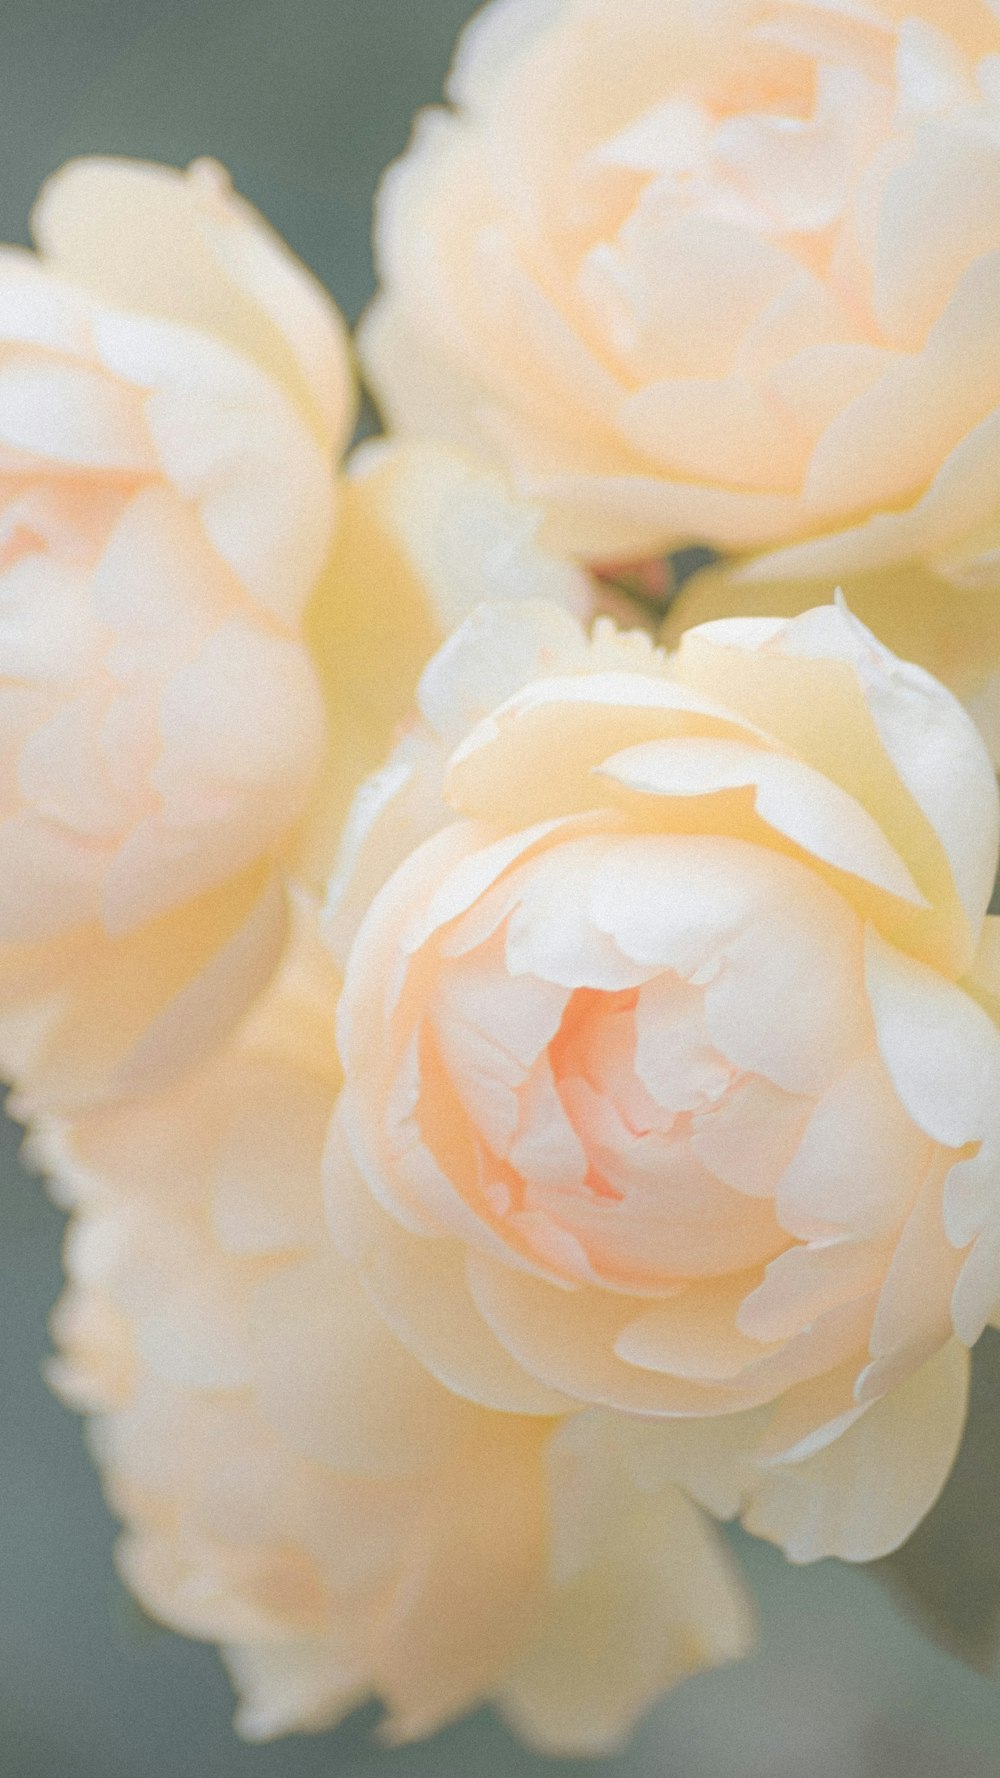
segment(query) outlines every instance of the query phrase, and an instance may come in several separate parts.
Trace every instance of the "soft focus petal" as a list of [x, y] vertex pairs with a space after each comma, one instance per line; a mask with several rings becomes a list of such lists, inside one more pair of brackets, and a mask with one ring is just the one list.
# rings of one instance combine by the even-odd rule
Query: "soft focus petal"
[[[616, 1527], [592, 1569], [557, 1595], [538, 1633], [501, 1689], [501, 1710], [525, 1739], [540, 1751], [589, 1757], [612, 1754], [622, 1746], [647, 1700], [698, 1669], [742, 1657], [752, 1643], [752, 1617], [722, 1545], [679, 1490], [667, 1489], [643, 1502], [639, 1512]], [[678, 1603], [685, 1628], [678, 1635]]]
[[41, 252], [58, 272], [112, 307], [164, 315], [223, 339], [282, 383], [313, 413], [334, 449], [345, 445], [353, 398], [346, 370], [344, 324], [321, 287], [250, 204], [233, 192], [223, 168], [203, 160], [184, 173], [153, 164], [96, 157], [70, 162], [47, 182], [34, 212], [33, 231]]
[[325, 295], [261, 219], [231, 191], [222, 170], [203, 165], [191, 171], [94, 158], [73, 163], [50, 180], [36, 211], [38, 254], [0, 253], [0, 544], [0, 694], [5, 742], [0, 751], [0, 1062], [15, 1079], [21, 1106], [72, 1106], [156, 1087], [222, 1040], [271, 973], [283, 938], [283, 882], [320, 766], [324, 717], [316, 666], [301, 620], [328, 553], [336, 498], [335, 462], [351, 420], [353, 393], [343, 325]]

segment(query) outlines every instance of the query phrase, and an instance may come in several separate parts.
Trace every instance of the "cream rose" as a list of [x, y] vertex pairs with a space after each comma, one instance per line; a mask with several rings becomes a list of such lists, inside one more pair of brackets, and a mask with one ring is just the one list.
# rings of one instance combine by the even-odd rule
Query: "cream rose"
[[359, 799], [331, 896], [329, 937], [347, 967], [338, 1026], [345, 1081], [329, 1155], [329, 1209], [335, 1237], [395, 1333], [450, 1388], [488, 1406], [544, 1415], [580, 1402], [689, 1421], [687, 1449], [703, 1486], [721, 1447], [742, 1456], [734, 1496], [752, 1524], [797, 1556], [873, 1557], [901, 1540], [933, 1500], [951, 1463], [964, 1419], [967, 1354], [1000, 1294], [1000, 1033], [976, 998], [997, 930], [985, 918], [997, 859], [998, 793], [990, 762], [966, 714], [939, 683], [889, 654], [840, 606], [788, 621], [755, 619], [690, 630], [672, 660], [602, 621], [591, 638], [554, 609], [483, 610], [447, 643], [422, 680], [422, 721]]
[[331, 1245], [322, 1214], [321, 1148], [338, 1077], [329, 1019], [338, 984], [316, 936], [310, 904], [299, 901], [297, 936], [282, 973], [225, 1051], [171, 1094], [39, 1129], [35, 1145], [75, 1212], [67, 1253], [71, 1284], [56, 1314], [56, 1386], [90, 1415], [90, 1436], [112, 1504], [126, 1523], [118, 1554], [124, 1577], [150, 1612], [182, 1631], [220, 1644], [240, 1697], [238, 1725], [252, 1739], [329, 1725], [373, 1692], [386, 1703], [390, 1739], [413, 1739], [488, 1697], [534, 1745], [556, 1752], [598, 1753], [619, 1745], [638, 1713], [670, 1683], [748, 1651], [750, 1610], [735, 1572], [699, 1510], [600, 1414], [566, 1421], [488, 1413], [444, 1390], [393, 1337]]
[[335, 503], [334, 461], [350, 427], [353, 397], [342, 322], [319, 286], [210, 163], [188, 171], [97, 159], [69, 164], [45, 187], [33, 218], [38, 253], [0, 252], [0, 709], [0, 1058], [31, 1102], [70, 1101], [136, 1085], [214, 1040], [267, 978], [280, 953], [285, 919], [274, 866], [309, 795], [323, 744], [321, 688], [303, 638], [302, 617], [328, 553]]
[[736, 551], [812, 539], [789, 559], [790, 571], [834, 575], [891, 561], [990, 555], [1000, 537], [995, 465], [1000, 429], [1000, 20], [989, 0], [895, 0], [863, 9], [844, 0], [631, 0], [626, 21], [616, 0], [494, 0], [465, 31], [449, 83], [452, 109], [423, 115], [408, 153], [384, 181], [376, 228], [382, 288], [363, 335], [363, 356], [378, 399], [394, 427], [474, 444], [504, 463], [548, 508], [552, 538], [590, 559], [651, 554], [695, 540]]
[[548, 596], [582, 609], [590, 593], [584, 576], [538, 543], [539, 513], [508, 495], [495, 476], [440, 448], [385, 444], [358, 452], [340, 477], [335, 464], [353, 409], [342, 324], [320, 289], [210, 165], [185, 174], [127, 163], [85, 162], [67, 167], [45, 190], [35, 218], [39, 255], [0, 254], [0, 433], [7, 519], [0, 634], [3, 743], [0, 779], [0, 1065], [17, 1083], [19, 1109], [62, 1108], [149, 1091], [213, 1049], [266, 980], [279, 957], [286, 927], [286, 882], [321, 883], [343, 814], [361, 776], [379, 762], [410, 705], [419, 671], [454, 621], [485, 596]]

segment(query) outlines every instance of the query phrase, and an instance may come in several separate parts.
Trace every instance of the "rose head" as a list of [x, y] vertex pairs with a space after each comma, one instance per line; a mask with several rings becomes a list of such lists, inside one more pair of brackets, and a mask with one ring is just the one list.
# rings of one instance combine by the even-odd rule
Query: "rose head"
[[[918, 664], [939, 679], [958, 697], [974, 720], [996, 766], [1000, 766], [1000, 634], [996, 590], [990, 573], [977, 585], [952, 586], [943, 572], [914, 562], [845, 577], [841, 589], [851, 610], [889, 649]], [[826, 586], [821, 580], [769, 580], [765, 562], [716, 563], [691, 578], [671, 603], [659, 638], [669, 648], [685, 630], [720, 617], [750, 616], [762, 610], [785, 616], [800, 615], [825, 596]]]
[[315, 908], [299, 897], [294, 940], [275, 979], [226, 1046], [167, 1093], [39, 1127], [34, 1144], [74, 1214], [67, 1254], [70, 1285], [56, 1313], [56, 1385], [84, 1412], [110, 1501], [125, 1523], [118, 1553], [122, 1573], [149, 1612], [183, 1632], [219, 1643], [240, 1697], [237, 1726], [252, 1739], [330, 1725], [374, 1692], [389, 1712], [385, 1731], [396, 1742], [425, 1734], [484, 1699], [492, 1699], [527, 1739], [551, 1752], [601, 1753], [620, 1745], [641, 1709], [688, 1673], [747, 1653], [752, 1621], [739, 1578], [712, 1528], [666, 1473], [631, 1474], [636, 1458], [602, 1415], [559, 1421], [484, 1411], [443, 1388], [394, 1337], [332, 1245], [323, 1215], [321, 1148], [338, 1077], [329, 1011], [338, 985], [316, 931]]
[[486, 448], [547, 505], [554, 537], [590, 559], [644, 556], [692, 539], [739, 551], [837, 532], [832, 543], [805, 544], [785, 566], [828, 576], [952, 548], [989, 554], [997, 507], [993, 474], [1000, 415], [997, 309], [1000, 298], [1000, 20], [988, 0], [894, 0], [865, 9], [837, 0], [632, 0], [626, 18], [614, 0], [495, 0], [466, 30], [449, 83], [453, 110], [426, 113], [407, 154], [383, 184], [377, 231], [382, 287], [362, 342], [369, 375], [392, 425]]
[[125, 162], [84, 161], [67, 166], [46, 187], [35, 214], [36, 256], [6, 248], [0, 255], [0, 699], [3, 715], [0, 778], [0, 1057], [32, 1102], [70, 1102], [143, 1083], [182, 1052], [192, 1054], [237, 1015], [276, 963], [284, 925], [273, 865], [309, 795], [323, 740], [321, 689], [302, 637], [302, 617], [328, 551], [335, 500], [334, 466], [354, 405], [341, 321], [324, 293], [213, 165], [199, 164], [188, 173]]
[[[689, 631], [673, 661], [600, 623], [590, 642], [563, 613], [482, 611], [445, 648], [424, 676], [423, 721], [360, 801], [332, 898], [330, 934], [348, 965], [338, 1021], [345, 1083], [329, 1160], [333, 1232], [397, 1333], [451, 1388], [490, 1405], [541, 1414], [573, 1401], [704, 1422], [706, 1439], [731, 1415], [756, 1455], [812, 1460], [836, 1437], [894, 1442], [900, 1491], [880, 1478], [884, 1500], [860, 1539], [841, 1528], [843, 1554], [898, 1541], [933, 1497], [949, 1464], [964, 1412], [965, 1354], [1000, 1296], [996, 1243], [1000, 1117], [1000, 1034], [965, 986], [981, 951], [997, 853], [998, 797], [989, 761], [966, 714], [931, 677], [886, 653], [842, 607], [825, 606], [794, 621], [744, 620]], [[353, 914], [388, 875], [352, 943]], [[896, 1421], [915, 1416], [904, 1465]], [[787, 1516], [775, 1534], [795, 1546]], [[756, 1490], [755, 1522], [770, 1525]]]

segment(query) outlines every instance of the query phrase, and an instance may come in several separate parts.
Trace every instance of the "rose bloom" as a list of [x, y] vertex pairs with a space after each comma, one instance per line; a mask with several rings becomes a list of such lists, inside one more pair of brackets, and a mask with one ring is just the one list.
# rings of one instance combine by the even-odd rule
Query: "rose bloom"
[[750, 1525], [802, 1560], [830, 1553], [863, 1560], [895, 1547], [933, 1501], [951, 1465], [965, 1415], [968, 1353], [1000, 1295], [1000, 1034], [978, 998], [997, 1004], [997, 923], [985, 919], [997, 859], [998, 793], [990, 763], [968, 716], [939, 683], [886, 652], [842, 606], [816, 609], [791, 622], [750, 618], [689, 630], [672, 660], [602, 619], [590, 639], [564, 612], [483, 608], [443, 647], [421, 683], [421, 721], [358, 800], [331, 895], [329, 938], [347, 968], [337, 1027], [345, 1079], [329, 1161], [329, 1210], [335, 1237], [395, 1333], [449, 1387], [487, 1406], [544, 1415], [576, 1401], [684, 1422], [692, 1489], [729, 1492]]
[[895, 560], [988, 557], [999, 540], [995, 468], [1000, 429], [1000, 21], [988, 0], [894, 0], [862, 9], [843, 0], [631, 0], [626, 19], [613, 0], [494, 0], [464, 33], [448, 88], [453, 109], [423, 114], [408, 152], [384, 182], [376, 228], [382, 289], [364, 333], [364, 361], [383, 410], [395, 427], [473, 444], [492, 455], [546, 503], [553, 538], [591, 559], [652, 555], [693, 539], [736, 551], [810, 539], [788, 559], [789, 571], [836, 575]]
[[276, 966], [287, 926], [286, 881], [321, 882], [325, 852], [361, 775], [380, 761], [429, 655], [468, 606], [505, 588], [579, 604], [588, 594], [583, 576], [535, 543], [540, 517], [450, 452], [406, 445], [359, 453], [338, 483], [335, 461], [352, 419], [353, 394], [341, 321], [322, 290], [210, 165], [186, 173], [122, 162], [81, 162], [62, 170], [45, 190], [34, 218], [39, 254], [0, 254], [0, 469], [7, 512], [0, 607], [0, 1066], [17, 1081], [19, 1109], [79, 1105], [150, 1090], [219, 1043]]
[[264, 981], [280, 955], [285, 919], [274, 867], [310, 791], [322, 749], [323, 698], [302, 636], [302, 616], [328, 552], [335, 502], [334, 461], [352, 422], [353, 394], [341, 319], [319, 286], [211, 163], [186, 172], [122, 161], [72, 162], [46, 185], [33, 217], [37, 252], [0, 251], [0, 733], [0, 1061], [34, 1099], [71, 1101], [138, 1082], [218, 1035]]
[[298, 901], [296, 937], [281, 974], [225, 1049], [172, 1093], [39, 1128], [35, 1147], [74, 1213], [67, 1254], [71, 1283], [56, 1313], [56, 1387], [90, 1416], [89, 1433], [111, 1504], [126, 1522], [118, 1553], [123, 1576], [150, 1613], [185, 1633], [219, 1643], [240, 1697], [238, 1727], [253, 1739], [330, 1725], [372, 1692], [388, 1707], [387, 1736], [397, 1742], [421, 1735], [488, 1698], [531, 1743], [554, 1752], [602, 1753], [620, 1744], [637, 1715], [661, 1690], [692, 1672], [747, 1653], [752, 1629], [747, 1599], [713, 1528], [653, 1461], [617, 1438], [610, 1415], [560, 1419], [489, 1413], [444, 1390], [392, 1335], [330, 1243], [323, 1216], [321, 1152], [338, 1077], [329, 1014], [338, 989], [308, 902]]

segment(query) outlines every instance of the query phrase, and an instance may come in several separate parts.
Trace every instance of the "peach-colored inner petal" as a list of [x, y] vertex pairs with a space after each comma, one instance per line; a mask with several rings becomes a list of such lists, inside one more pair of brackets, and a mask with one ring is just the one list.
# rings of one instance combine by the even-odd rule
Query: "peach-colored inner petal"
[[[739, 1296], [758, 1292], [746, 1339], [775, 1317], [770, 1298], [789, 1296], [782, 1339], [872, 1293], [891, 1232], [906, 1221], [926, 1170], [929, 1144], [908, 1121], [874, 1052], [863, 987], [861, 927], [844, 902], [800, 865], [739, 843], [693, 836], [581, 839], [553, 832], [530, 855], [497, 855], [498, 877], [446, 925], [412, 925], [422, 935], [394, 1021], [399, 1061], [390, 1065], [390, 1169], [411, 1203], [482, 1248], [553, 1279], [681, 1303], [697, 1282], [744, 1278]], [[837, 1131], [852, 1106], [860, 1132], [847, 1160]], [[630, 934], [642, 933], [643, 959], [628, 976]], [[809, 996], [787, 993], [788, 970], [811, 981]], [[767, 1266], [797, 1254], [760, 1295]], [[677, 929], [680, 908], [690, 911], [696, 931]]]
[[[963, 1255], [948, 1248], [939, 1185], [957, 1157], [920, 1128], [900, 1098], [866, 986], [864, 924], [845, 898], [799, 860], [721, 836], [606, 831], [582, 816], [484, 847], [480, 825], [459, 822], [427, 847], [427, 866], [385, 887], [386, 931], [371, 919], [367, 943], [389, 948], [367, 979], [388, 975], [375, 1052], [360, 1058], [357, 1007], [346, 1021], [351, 1142], [368, 1184], [407, 1242], [445, 1235], [450, 1289], [533, 1380], [574, 1395], [597, 1363], [590, 1386], [609, 1404], [663, 1413], [741, 1412], [842, 1366], [871, 1399], [907, 1375], [939, 1341]], [[909, 1309], [905, 1341], [892, 1326], [901, 1292]], [[929, 1263], [945, 1278], [941, 1288], [919, 1295]], [[406, 1310], [422, 1324], [437, 1313], [430, 1302]], [[431, 865], [444, 847], [446, 881]]]

